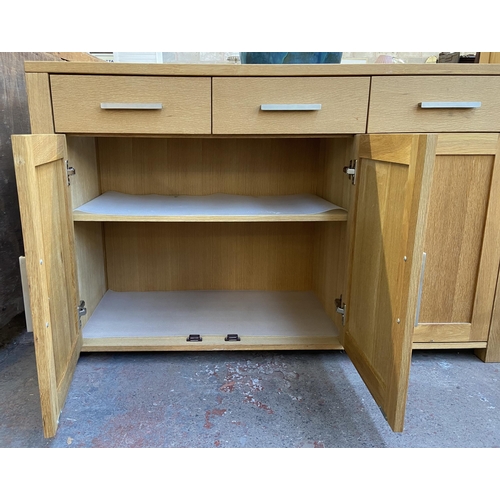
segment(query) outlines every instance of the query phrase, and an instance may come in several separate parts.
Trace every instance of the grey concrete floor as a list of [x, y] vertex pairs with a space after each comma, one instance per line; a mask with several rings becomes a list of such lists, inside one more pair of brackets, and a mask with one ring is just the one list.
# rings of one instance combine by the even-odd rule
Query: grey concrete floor
[[500, 447], [500, 403], [499, 364], [484, 364], [470, 351], [417, 351], [413, 354], [404, 433], [392, 432], [345, 352], [292, 352], [118, 353], [84, 353], [79, 360], [55, 438], [47, 439], [43, 437], [32, 334], [27, 334], [22, 314], [0, 331], [0, 448], [134, 448], [493, 448]]

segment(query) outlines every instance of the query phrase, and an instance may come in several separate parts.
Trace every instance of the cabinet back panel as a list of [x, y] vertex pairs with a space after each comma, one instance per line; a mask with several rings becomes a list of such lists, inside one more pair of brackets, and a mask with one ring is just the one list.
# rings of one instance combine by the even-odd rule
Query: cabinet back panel
[[108, 284], [109, 289], [116, 291], [220, 290], [312, 290], [313, 251], [315, 224], [310, 222], [260, 223], [118, 223], [104, 223]]
[[482, 247], [494, 156], [436, 156], [433, 181], [430, 199], [425, 238], [424, 250], [427, 254], [419, 323], [471, 323]]
[[301, 138], [244, 139], [238, 138], [113, 138], [98, 138], [102, 192], [115, 191], [131, 194], [188, 195], [205, 195], [219, 193], [247, 195], [280, 195], [304, 193], [316, 194], [319, 169], [319, 139]]

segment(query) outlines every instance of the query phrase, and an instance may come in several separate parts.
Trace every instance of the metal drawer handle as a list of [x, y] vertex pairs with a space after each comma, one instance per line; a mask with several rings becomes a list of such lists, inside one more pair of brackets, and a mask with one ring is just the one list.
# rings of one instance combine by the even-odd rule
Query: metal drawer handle
[[162, 109], [162, 103], [101, 103], [100, 105], [101, 109], [127, 110], [132, 109], [147, 110], [151, 110]]
[[322, 106], [321, 104], [261, 104], [261, 110], [264, 111], [312, 111], [321, 110]]
[[454, 108], [459, 108], [466, 109], [481, 108], [481, 102], [421, 102], [419, 107], [426, 109], [431, 109]]

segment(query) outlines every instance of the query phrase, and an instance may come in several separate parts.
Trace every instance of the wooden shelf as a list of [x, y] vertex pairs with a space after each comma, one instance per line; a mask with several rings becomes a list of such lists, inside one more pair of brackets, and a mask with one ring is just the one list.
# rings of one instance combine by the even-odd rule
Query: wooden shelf
[[110, 191], [73, 210], [73, 221], [132, 222], [254, 222], [317, 221], [347, 221], [347, 211], [315, 195], [305, 194], [278, 196], [248, 196], [219, 194], [199, 196], [131, 195]]
[[[336, 328], [314, 293], [309, 291], [214, 291], [116, 292], [108, 290], [83, 329], [83, 351], [113, 350], [151, 350], [296, 349], [341, 349]], [[198, 334], [202, 336], [202, 342], [186, 342], [188, 334]], [[228, 342], [224, 340], [227, 334], [238, 334], [242, 340]]]

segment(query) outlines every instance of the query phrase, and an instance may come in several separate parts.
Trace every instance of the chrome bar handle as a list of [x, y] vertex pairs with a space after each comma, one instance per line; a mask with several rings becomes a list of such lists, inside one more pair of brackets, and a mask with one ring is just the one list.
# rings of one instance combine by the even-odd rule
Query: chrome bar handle
[[322, 106], [321, 104], [261, 104], [261, 110], [264, 111], [312, 111], [321, 110]]
[[481, 108], [481, 102], [421, 102], [419, 104], [421, 108], [426, 109], [454, 109], [452, 108], [468, 109]]
[[101, 109], [126, 110], [153, 110], [162, 109], [162, 103], [111, 103], [101, 103], [100, 105]]
[[424, 278], [426, 263], [426, 254], [424, 251], [422, 258], [421, 270], [420, 277], [419, 287], [418, 291], [416, 311], [415, 320], [415, 327], [417, 327], [419, 323], [419, 319], [421, 306], [422, 297], [422, 293]]

